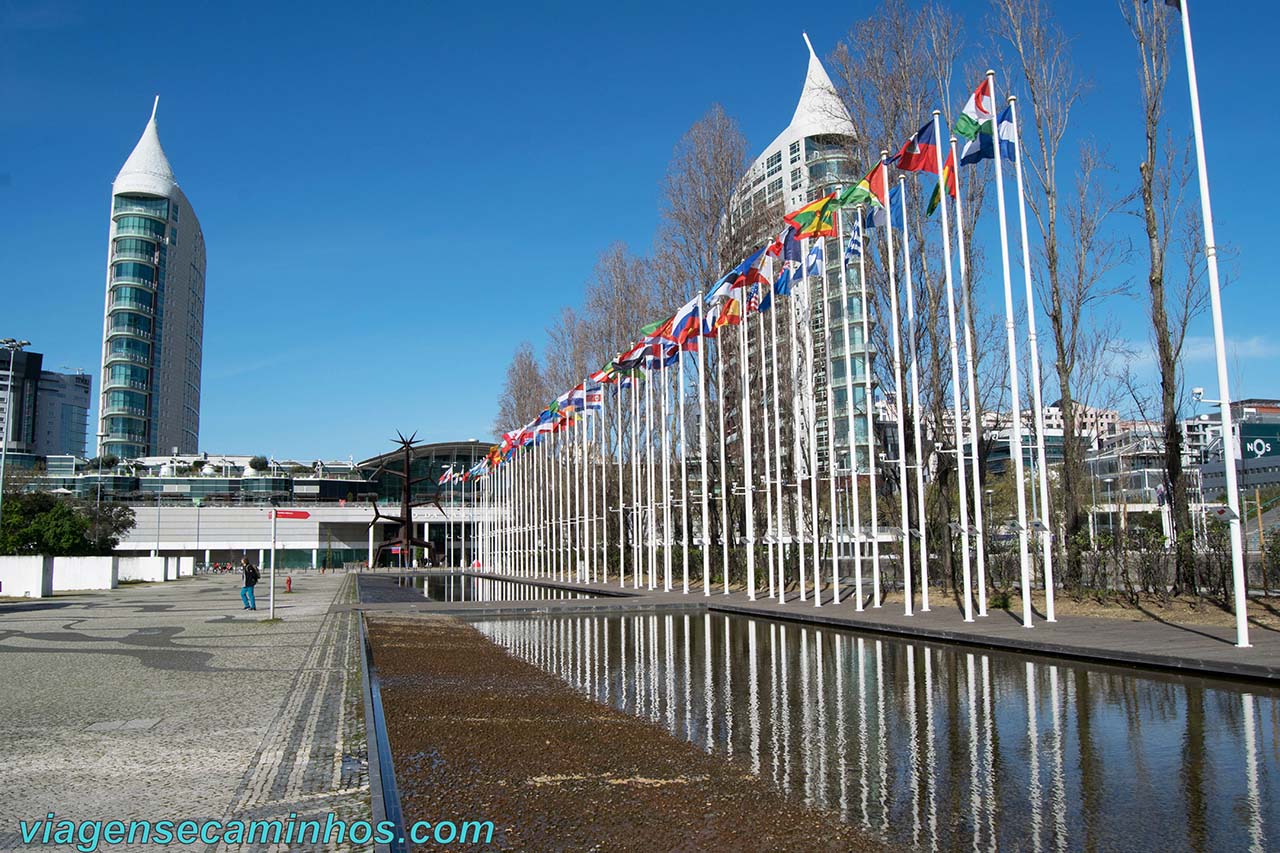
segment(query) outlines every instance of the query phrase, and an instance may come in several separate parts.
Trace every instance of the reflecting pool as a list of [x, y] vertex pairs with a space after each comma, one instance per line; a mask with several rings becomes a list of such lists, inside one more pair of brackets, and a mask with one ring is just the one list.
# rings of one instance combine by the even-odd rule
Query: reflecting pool
[[730, 756], [780, 788], [895, 842], [927, 850], [1265, 850], [1280, 843], [1280, 693], [1263, 687], [897, 640], [737, 616], [661, 613], [476, 620], [475, 627], [513, 654], [551, 672], [597, 700], [646, 718], [705, 749]]
[[364, 603], [421, 601], [464, 603], [543, 601], [590, 598], [589, 594], [503, 579], [483, 578], [460, 574], [405, 575], [383, 575], [363, 574], [359, 576], [359, 599]]

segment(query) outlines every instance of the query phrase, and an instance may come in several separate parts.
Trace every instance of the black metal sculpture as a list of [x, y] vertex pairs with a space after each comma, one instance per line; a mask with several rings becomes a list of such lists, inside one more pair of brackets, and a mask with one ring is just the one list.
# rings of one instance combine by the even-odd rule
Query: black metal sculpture
[[414, 546], [422, 547], [432, 560], [434, 556], [431, 543], [414, 535], [412, 508], [433, 503], [444, 514], [435, 495], [428, 500], [412, 501], [412, 487], [431, 478], [427, 476], [416, 478], [411, 477], [412, 450], [417, 443], [415, 431], [408, 439], [398, 431], [395, 443], [399, 444], [403, 452], [403, 472], [387, 469], [384, 462], [373, 475], [375, 479], [384, 473], [402, 479], [401, 507], [399, 516], [384, 515], [380, 511], [375, 499], [370, 501], [374, 511], [374, 519], [369, 523], [370, 527], [380, 520], [396, 522], [399, 528], [397, 536], [379, 543], [374, 553], [370, 568], [377, 566], [384, 551], [399, 547], [405, 549], [411, 554]]

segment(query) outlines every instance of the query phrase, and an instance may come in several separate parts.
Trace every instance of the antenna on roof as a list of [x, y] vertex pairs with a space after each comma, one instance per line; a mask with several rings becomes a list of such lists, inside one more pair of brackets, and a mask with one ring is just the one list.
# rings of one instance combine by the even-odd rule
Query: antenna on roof
[[[814, 49], [806, 32], [802, 32], [802, 36], [811, 54], [815, 54]], [[157, 98], [158, 101], [158, 95]]]
[[[151, 121], [155, 120], [158, 107], [159, 96], [158, 93], [155, 97], [153, 104], [153, 111], [151, 115]], [[806, 39], [807, 42], [807, 36]]]

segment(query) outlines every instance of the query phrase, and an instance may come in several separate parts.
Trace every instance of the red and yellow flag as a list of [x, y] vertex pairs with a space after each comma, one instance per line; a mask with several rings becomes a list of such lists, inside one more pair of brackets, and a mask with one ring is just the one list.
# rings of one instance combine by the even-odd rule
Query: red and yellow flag
[[835, 236], [837, 232], [834, 220], [836, 192], [834, 192], [807, 204], [803, 207], [784, 216], [784, 221], [795, 229], [798, 238], [810, 238]]

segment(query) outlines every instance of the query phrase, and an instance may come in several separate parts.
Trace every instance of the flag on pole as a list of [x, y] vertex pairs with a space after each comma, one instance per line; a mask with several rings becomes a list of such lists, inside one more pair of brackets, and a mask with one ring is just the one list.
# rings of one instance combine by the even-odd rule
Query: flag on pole
[[[983, 160], [994, 159], [994, 145], [990, 123], [984, 125], [976, 137], [966, 140], [961, 152], [960, 165], [973, 165]], [[1013, 162], [1016, 157], [1015, 135], [1011, 108], [1007, 106], [999, 116], [996, 126], [1000, 142], [1000, 153], [1003, 160]]]
[[926, 211], [927, 216], [932, 214], [940, 202], [940, 189], [945, 181], [948, 193], [953, 199], [956, 195], [957, 190], [954, 153], [948, 155], [943, 168], [943, 175], [934, 190], [929, 201]]
[[610, 361], [599, 370], [589, 375], [590, 381], [597, 383], [611, 383], [615, 381], [617, 372], [614, 362]]
[[834, 214], [836, 207], [836, 192], [832, 193], [815, 200], [795, 211], [784, 215], [784, 221], [793, 227], [800, 238], [830, 237], [835, 235]]
[[822, 275], [823, 263], [823, 241], [816, 241], [810, 248], [806, 261], [806, 275], [811, 276], [818, 277]]
[[895, 184], [891, 187], [889, 195], [889, 205], [882, 207], [873, 207], [865, 221], [868, 228], [883, 227], [887, 217], [891, 222], [893, 227], [899, 230], [903, 230], [903, 220], [900, 199], [901, 192], [899, 184]]
[[760, 266], [765, 255], [766, 248], [761, 248], [745, 260], [729, 274], [733, 276], [731, 286], [735, 289], [750, 287], [753, 283], [768, 282], [760, 270]]
[[452, 481], [452, 468], [450, 467], [445, 469], [445, 470], [438, 480], [438, 485], [445, 485]]
[[778, 255], [781, 261], [781, 269], [778, 277], [773, 284], [773, 293], [778, 296], [786, 296], [790, 295], [793, 278], [800, 266], [801, 260], [802, 247], [794, 229], [788, 227], [782, 240]]
[[862, 257], [863, 248], [862, 244], [863, 238], [860, 221], [855, 220], [852, 224], [847, 244], [844, 253], [844, 262], [847, 267], [853, 260]]
[[857, 184], [844, 190], [837, 199], [836, 206], [841, 207], [853, 206], [859, 204], [884, 205], [888, 202], [884, 194], [885, 180], [884, 164], [878, 162], [867, 175]]
[[917, 131], [905, 142], [895, 158], [897, 167], [901, 171], [920, 171], [937, 174], [937, 141], [935, 133], [935, 122], [931, 120]]
[[741, 303], [735, 298], [731, 298], [725, 301], [716, 322], [716, 328], [727, 325], [737, 325], [741, 323], [742, 319]]
[[700, 309], [700, 297], [695, 297], [679, 309], [673, 317], [670, 338], [681, 344], [689, 338], [697, 335], [699, 331], [697, 321]]
[[957, 120], [953, 129], [956, 134], [968, 140], [974, 139], [980, 132], [991, 133], [991, 124], [994, 117], [993, 102], [991, 94], [990, 77], [984, 76], [978, 86], [970, 97]]

